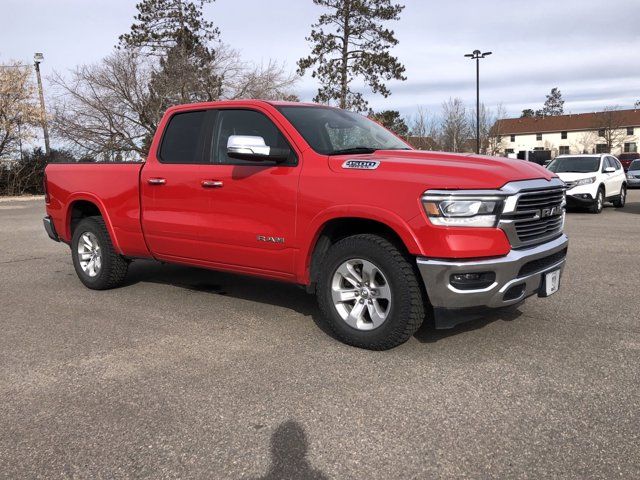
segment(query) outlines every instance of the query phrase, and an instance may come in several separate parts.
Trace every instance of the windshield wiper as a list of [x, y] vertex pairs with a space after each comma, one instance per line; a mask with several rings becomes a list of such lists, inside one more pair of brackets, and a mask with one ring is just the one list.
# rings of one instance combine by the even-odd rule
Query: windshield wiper
[[333, 155], [354, 154], [362, 154], [373, 153], [379, 149], [361, 146], [357, 146], [359, 147], [355, 147], [337, 150], [328, 153], [329, 156]]

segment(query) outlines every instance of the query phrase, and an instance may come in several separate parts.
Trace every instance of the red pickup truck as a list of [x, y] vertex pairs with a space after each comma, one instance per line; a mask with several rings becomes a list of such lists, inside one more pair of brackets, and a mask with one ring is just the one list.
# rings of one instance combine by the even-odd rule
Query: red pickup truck
[[564, 184], [550, 171], [530, 162], [474, 155], [418, 151], [376, 123], [360, 115], [330, 107], [311, 104], [250, 100], [194, 104], [172, 107], [164, 114], [145, 163], [51, 164], [46, 167], [46, 230], [51, 238], [70, 245], [74, 267], [82, 283], [91, 289], [108, 289], [122, 284], [129, 262], [144, 258], [252, 275], [299, 284], [316, 294], [324, 318], [337, 337], [348, 344], [371, 349], [388, 349], [407, 341], [427, 317], [433, 319], [437, 328], [449, 328], [476, 315], [479, 309], [516, 305], [531, 295], [547, 296], [557, 291], [569, 241], [563, 233], [565, 209]]

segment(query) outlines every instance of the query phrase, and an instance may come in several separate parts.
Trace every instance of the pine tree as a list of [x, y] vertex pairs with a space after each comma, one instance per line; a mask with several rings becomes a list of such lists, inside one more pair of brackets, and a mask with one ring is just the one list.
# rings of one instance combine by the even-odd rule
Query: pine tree
[[536, 116], [536, 112], [532, 109], [524, 109], [521, 114], [521, 118], [527, 118], [534, 117]]
[[400, 136], [407, 136], [409, 129], [405, 121], [401, 116], [399, 111], [395, 110], [383, 110], [385, 111], [376, 112], [370, 111], [368, 116], [385, 127]]
[[150, 55], [159, 57], [159, 70], [153, 73], [150, 85], [150, 101], [158, 105], [156, 109], [163, 110], [172, 105], [191, 102], [216, 100], [220, 97], [222, 79], [215, 74], [215, 52], [209, 45], [218, 38], [219, 33], [212, 23], [204, 19], [203, 7], [215, 0], [144, 0], [136, 5], [138, 13], [129, 33], [124, 34], [119, 37], [121, 48], [133, 48], [140, 49]]
[[198, 46], [207, 49], [208, 44], [218, 38], [219, 32], [212, 22], [204, 20], [203, 9], [204, 5], [211, 3], [215, 0], [143, 0], [135, 6], [139, 13], [133, 18], [137, 21], [132, 25], [129, 33], [124, 34], [119, 37], [119, 47], [133, 47], [147, 49], [158, 55], [164, 55], [169, 50], [179, 45], [191, 48]]
[[561, 92], [558, 88], [554, 87], [551, 91], [549, 95], [546, 95], [546, 100], [543, 107], [542, 112], [542, 116], [556, 116], [564, 114], [563, 108], [564, 102]]
[[383, 22], [398, 20], [404, 5], [392, 4], [390, 0], [312, 0], [315, 4], [326, 8], [328, 12], [321, 15], [316, 23], [312, 25], [311, 35], [305, 39], [313, 44], [310, 55], [298, 61], [298, 73], [302, 75], [313, 67], [312, 76], [320, 81], [321, 86], [313, 100], [322, 103], [336, 102], [340, 107], [357, 111], [366, 111], [367, 103], [361, 92], [353, 91], [351, 84], [355, 78], [362, 78], [374, 93], [379, 93], [385, 97], [389, 96], [391, 92], [384, 82], [394, 79], [399, 80], [407, 80], [404, 75], [405, 67], [389, 52], [398, 42], [393, 31], [384, 26]]

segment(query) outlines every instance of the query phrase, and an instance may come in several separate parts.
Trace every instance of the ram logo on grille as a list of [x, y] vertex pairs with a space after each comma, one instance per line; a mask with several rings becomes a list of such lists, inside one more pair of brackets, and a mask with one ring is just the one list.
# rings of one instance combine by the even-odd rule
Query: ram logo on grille
[[561, 207], [559, 206], [552, 206], [554, 207], [547, 208], [543, 208], [540, 212], [540, 218], [544, 218], [549, 217], [560, 214], [561, 212]]

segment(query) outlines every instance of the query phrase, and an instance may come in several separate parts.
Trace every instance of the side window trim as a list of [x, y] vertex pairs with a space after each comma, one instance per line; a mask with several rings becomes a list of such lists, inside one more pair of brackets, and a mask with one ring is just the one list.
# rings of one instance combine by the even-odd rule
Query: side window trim
[[[299, 163], [299, 157], [292, 143], [282, 131], [278, 124], [262, 111], [247, 107], [232, 107], [228, 108], [217, 108], [215, 118], [212, 124], [212, 130], [209, 147], [208, 164], [215, 165], [248, 166], [253, 166], [272, 167], [276, 166], [285, 167], [296, 167]], [[244, 111], [253, 112], [261, 115], [269, 121], [286, 143], [290, 149], [294, 160], [280, 163], [274, 161], [256, 162], [228, 163], [219, 161], [217, 157], [216, 150], [218, 139], [219, 127], [222, 116], [220, 113], [226, 111]]]

